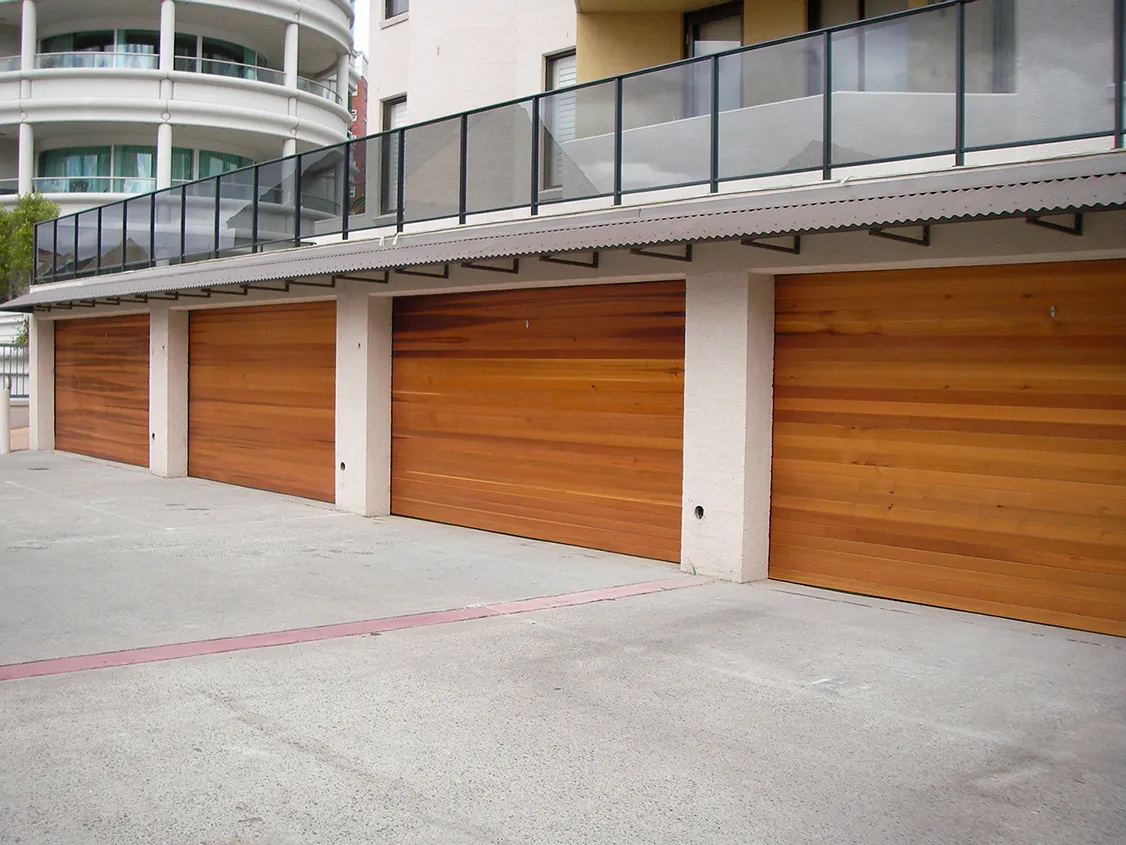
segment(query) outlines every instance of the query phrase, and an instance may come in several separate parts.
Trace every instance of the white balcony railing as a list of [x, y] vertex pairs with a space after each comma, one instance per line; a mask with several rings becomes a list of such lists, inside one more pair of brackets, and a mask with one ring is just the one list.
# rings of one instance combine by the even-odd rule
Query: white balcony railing
[[[159, 68], [159, 56], [154, 53], [126, 52], [61, 52], [37, 54], [36, 65], [38, 69], [132, 69], [155, 70]], [[276, 69], [217, 59], [177, 56], [173, 64], [176, 71], [196, 73], [260, 82], [281, 86], [285, 85], [285, 72]], [[332, 87], [303, 77], [298, 77], [297, 85], [298, 89], [340, 105], [340, 98]], [[20, 70], [20, 57], [0, 58], [0, 72]]]

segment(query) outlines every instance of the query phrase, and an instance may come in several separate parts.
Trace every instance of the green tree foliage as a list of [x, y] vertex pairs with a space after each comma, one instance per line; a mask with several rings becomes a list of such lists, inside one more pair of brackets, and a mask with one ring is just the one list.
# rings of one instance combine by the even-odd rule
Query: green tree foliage
[[59, 211], [58, 206], [38, 193], [32, 193], [20, 197], [14, 205], [8, 208], [0, 208], [0, 302], [13, 298], [27, 285], [31, 277], [36, 258], [34, 254], [34, 228], [36, 223], [55, 218]]

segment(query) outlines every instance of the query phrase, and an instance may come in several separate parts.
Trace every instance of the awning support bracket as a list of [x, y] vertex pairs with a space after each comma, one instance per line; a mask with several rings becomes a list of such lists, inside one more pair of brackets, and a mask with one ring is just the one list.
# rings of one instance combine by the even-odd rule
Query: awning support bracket
[[880, 237], [891, 240], [923, 247], [929, 247], [931, 244], [931, 228], [929, 224], [924, 224], [921, 226], [922, 232], [921, 237], [917, 237], [901, 234], [888, 228], [880, 227], [869, 229], [869, 235], [876, 237]]
[[573, 266], [595, 269], [599, 267], [599, 252], [595, 250], [591, 252], [593, 259], [589, 262], [573, 259], [557, 257], [557, 253], [547, 253], [539, 255], [539, 260], [545, 262]]
[[1046, 216], [1040, 215], [1028, 215], [1025, 221], [1029, 224], [1078, 237], [1082, 237], [1084, 233], [1083, 224], [1083, 213], [1073, 213], [1073, 224], [1069, 226], [1046, 219]]
[[286, 293], [290, 291], [290, 281], [285, 281], [282, 287], [272, 287], [264, 285], [252, 284], [245, 284], [242, 286], [244, 290], [248, 291], [252, 290], [257, 291]]
[[448, 279], [449, 275], [450, 265], [446, 263], [441, 265], [443, 269], [438, 273], [422, 270], [415, 268], [396, 268], [394, 272], [404, 275], [414, 276], [427, 278]]
[[680, 254], [665, 252], [638, 247], [629, 249], [631, 254], [640, 256], [664, 259], [689, 263], [693, 260], [692, 255], [692, 242], [687, 242], [682, 245], [684, 249], [684, 253]]
[[388, 284], [390, 281], [390, 270], [382, 270], [383, 275], [382, 278], [373, 278], [345, 275], [334, 275], [332, 280], [341, 280], [380, 284]]
[[750, 237], [741, 239], [741, 245], [785, 253], [795, 255], [800, 255], [802, 247], [801, 235], [792, 235], [793, 241], [791, 246], [772, 243], [757, 237]]
[[287, 285], [288, 284], [318, 288], [326, 288], [330, 289], [336, 287], [336, 281], [333, 277], [328, 284], [300, 280], [293, 278], [286, 281]]
[[519, 258], [515, 257], [511, 259], [512, 263], [510, 267], [506, 267], [480, 263], [472, 261], [462, 262], [461, 266], [466, 269], [478, 270], [516, 275], [520, 274], [519, 263]]

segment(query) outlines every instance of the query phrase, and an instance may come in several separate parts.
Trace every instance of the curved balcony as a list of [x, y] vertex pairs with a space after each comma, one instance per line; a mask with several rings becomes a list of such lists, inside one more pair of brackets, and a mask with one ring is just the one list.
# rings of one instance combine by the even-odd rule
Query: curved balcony
[[[66, 52], [62, 53], [41, 53], [36, 56], [36, 67], [41, 70], [84, 69], [125, 69], [158, 70], [159, 57], [152, 53], [128, 52]], [[250, 65], [224, 60], [189, 57], [176, 57], [174, 67], [176, 71], [198, 73], [256, 81], [281, 86], [285, 86], [285, 76], [282, 71], [267, 67]], [[340, 105], [341, 100], [336, 91], [327, 85], [299, 76], [297, 87], [301, 90]], [[20, 56], [0, 60], [0, 73], [20, 69]], [[15, 67], [5, 65], [13, 62]]]
[[[20, 73], [0, 73], [0, 123], [19, 123], [23, 115], [34, 124], [80, 122], [157, 124], [167, 120], [174, 124], [228, 130], [249, 131], [281, 138], [296, 138], [299, 143], [312, 146], [328, 146], [346, 138], [352, 117], [331, 88], [308, 79], [299, 80], [297, 90], [284, 85], [284, 75], [278, 70], [210, 59], [178, 58], [174, 70], [166, 73], [154, 68], [155, 56], [135, 53], [62, 53], [38, 55], [44, 66]], [[21, 98], [20, 81], [31, 81], [31, 96]], [[296, 100], [296, 108], [291, 111], [290, 100]]]

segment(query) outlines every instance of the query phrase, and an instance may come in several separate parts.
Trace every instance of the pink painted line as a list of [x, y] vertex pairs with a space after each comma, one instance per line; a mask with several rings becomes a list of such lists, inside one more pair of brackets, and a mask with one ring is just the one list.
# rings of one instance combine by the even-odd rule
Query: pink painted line
[[567, 607], [676, 590], [708, 583], [710, 579], [699, 577], [682, 577], [494, 604], [312, 627], [229, 637], [11, 664], [0, 665], [0, 681], [40, 677], [95, 669], [118, 667], [261, 648], [289, 645], [509, 615], [554, 608]]

